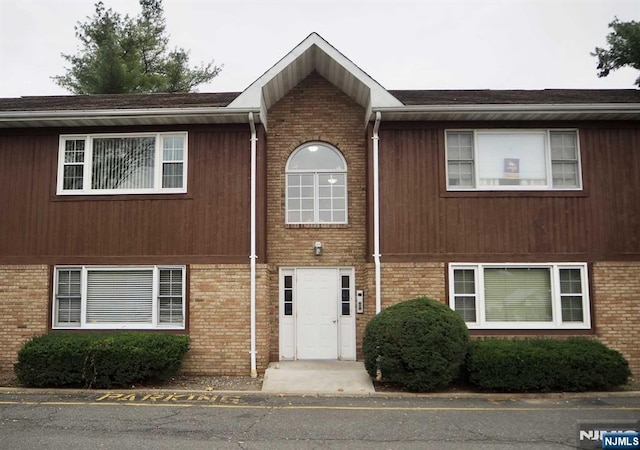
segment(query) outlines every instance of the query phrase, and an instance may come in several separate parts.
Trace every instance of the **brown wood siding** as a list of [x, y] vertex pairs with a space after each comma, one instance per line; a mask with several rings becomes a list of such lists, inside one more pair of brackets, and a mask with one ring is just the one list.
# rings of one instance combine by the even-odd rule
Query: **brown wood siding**
[[[249, 249], [250, 127], [179, 127], [160, 131], [189, 131], [189, 164], [188, 193], [184, 195], [168, 195], [84, 196], [64, 197], [55, 195], [59, 135], [78, 130], [3, 131], [0, 141], [0, 263], [71, 263], [76, 264], [248, 262]], [[140, 128], [117, 131], [139, 132]]]
[[366, 210], [367, 230], [367, 239], [366, 258], [368, 262], [373, 262], [373, 256], [375, 248], [374, 215], [374, 184], [373, 161], [373, 126], [370, 122], [366, 128], [365, 136], [366, 144], [366, 158], [367, 170], [366, 187], [367, 191], [366, 196], [366, 202], [367, 206]]
[[[444, 141], [444, 131], [448, 128], [461, 128], [460, 124], [429, 124], [422, 127], [406, 124], [388, 125], [380, 130], [381, 238], [383, 261], [433, 260], [438, 261], [594, 261], [606, 259], [640, 259], [640, 127], [636, 124], [558, 124], [534, 124], [538, 128], [575, 128], [579, 130], [584, 191], [578, 192], [507, 192], [450, 193], [446, 191]], [[505, 124], [463, 124], [470, 128], [490, 127], [503, 128]], [[521, 128], [523, 124], [509, 124]]]
[[263, 125], [257, 125], [257, 154], [256, 193], [256, 249], [258, 258], [256, 263], [265, 263], [267, 252], [267, 158], [266, 150], [267, 148], [267, 134]]

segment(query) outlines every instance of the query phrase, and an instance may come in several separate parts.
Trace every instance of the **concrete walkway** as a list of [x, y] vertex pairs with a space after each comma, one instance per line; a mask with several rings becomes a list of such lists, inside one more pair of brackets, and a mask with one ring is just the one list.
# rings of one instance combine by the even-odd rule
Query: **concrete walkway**
[[289, 394], [369, 395], [375, 392], [371, 379], [365, 370], [363, 362], [347, 361], [282, 361], [270, 363], [265, 373], [261, 392]]

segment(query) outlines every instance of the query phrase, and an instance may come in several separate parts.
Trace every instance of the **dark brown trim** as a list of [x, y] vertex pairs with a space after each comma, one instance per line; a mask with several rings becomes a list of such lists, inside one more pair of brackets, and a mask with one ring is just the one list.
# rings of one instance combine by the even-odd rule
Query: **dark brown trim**
[[374, 223], [375, 219], [374, 214], [374, 204], [375, 200], [374, 195], [373, 153], [373, 124], [368, 122], [365, 132], [366, 171], [366, 241], [367, 245], [366, 252], [366, 261], [370, 263], [374, 261], [373, 255], [375, 247], [374, 238], [375, 240], [374, 227]]
[[52, 325], [53, 310], [54, 292], [54, 284], [53, 286], [54, 278], [54, 266], [49, 264], [48, 269], [48, 298], [49, 300], [47, 304], [47, 331], [50, 332], [53, 330]]
[[619, 128], [628, 129], [637, 129], [638, 125], [637, 121], [630, 120], [608, 121], [600, 120], [588, 121], [584, 120], [544, 121], [444, 121], [385, 121], [383, 113], [383, 119], [380, 126], [380, 130], [397, 130], [452, 129], [562, 129], [566, 128], [587, 129]]
[[164, 201], [171, 200], [193, 200], [194, 198], [192, 193], [173, 194], [159, 193], [157, 194], [125, 194], [103, 195], [54, 195], [50, 200], [53, 202], [71, 202], [94, 201], [132, 201], [155, 200], [160, 200]]
[[559, 253], [555, 254], [551, 253], [519, 254], [516, 253], [510, 254], [503, 253], [499, 254], [471, 253], [451, 254], [404, 254], [382, 253], [382, 263], [436, 262], [455, 263], [561, 263], [582, 262], [590, 263], [597, 262], [616, 261], [627, 262], [640, 261], [640, 253], [616, 254], [574, 253]]
[[267, 134], [263, 124], [257, 124], [257, 149], [256, 192], [256, 252], [258, 257], [258, 261], [267, 262], [267, 248], [268, 244], [267, 239], [267, 147]]
[[185, 268], [186, 271], [185, 276], [185, 284], [186, 282], [185, 291], [185, 296], [184, 300], [185, 304], [184, 306], [185, 316], [184, 318], [185, 324], [184, 332], [186, 333], [189, 332], [190, 326], [190, 306], [191, 302], [190, 291], [190, 280], [191, 270], [190, 265], [186, 265]]
[[[510, 198], [514, 197], [521, 198], [536, 198], [559, 197], [588, 197], [589, 195], [586, 191], [582, 190], [578, 191], [566, 191], [556, 190], [534, 191], [523, 190], [519, 191], [487, 191], [483, 190], [471, 191], [447, 191], [445, 186], [441, 192], [439, 197], [446, 198]], [[446, 184], [446, 176], [443, 176], [445, 184]]]
[[13, 265], [33, 265], [37, 264], [58, 265], [175, 265], [204, 264], [249, 264], [249, 254], [244, 255], [197, 255], [155, 256], [151, 255], [139, 256], [66, 256], [62, 255], [50, 256], [0, 256], [0, 264]]
[[593, 334], [597, 334], [597, 325], [598, 318], [595, 313], [595, 306], [597, 299], [594, 290], [594, 283], [593, 262], [589, 262], [587, 265], [587, 277], [588, 285], [589, 293], [588, 291], [589, 302], [590, 324], [591, 330]]

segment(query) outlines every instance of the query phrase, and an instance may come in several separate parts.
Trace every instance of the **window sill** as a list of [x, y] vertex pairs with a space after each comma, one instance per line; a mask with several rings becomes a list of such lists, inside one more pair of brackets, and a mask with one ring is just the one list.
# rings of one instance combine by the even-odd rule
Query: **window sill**
[[571, 198], [588, 197], [589, 193], [583, 190], [578, 191], [566, 190], [558, 190], [538, 191], [530, 190], [514, 191], [494, 191], [476, 190], [474, 191], [444, 191], [440, 193], [440, 198], [529, 198], [534, 197], [543, 198], [547, 197], [566, 198]]
[[520, 325], [519, 323], [509, 327], [503, 326], [494, 327], [488, 326], [479, 326], [467, 323], [468, 330], [500, 330], [511, 331], [534, 330], [580, 330], [589, 329], [588, 325], [581, 324], [573, 326], [533, 325], [529, 326], [524, 324]]
[[348, 224], [319, 224], [313, 223], [315, 224], [285, 224], [285, 228], [290, 229], [335, 229], [348, 228], [351, 226]]
[[514, 328], [508, 329], [502, 328], [498, 329], [480, 328], [475, 328], [471, 327], [469, 330], [471, 336], [521, 336], [530, 335], [534, 336], [541, 335], [589, 335], [594, 334], [593, 329], [588, 327], [580, 328]]
[[69, 202], [92, 201], [119, 201], [154, 200], [193, 200], [193, 195], [184, 193], [171, 194], [163, 193], [159, 193], [155, 194], [125, 194], [103, 195], [56, 195], [51, 198], [51, 201], [58, 202]]
[[144, 326], [140, 325], [141, 326], [111, 327], [107, 326], [67, 327], [55, 326], [50, 329], [53, 331], [60, 332], [71, 331], [84, 332], [91, 331], [95, 331], [99, 332], [103, 331], [107, 332], [128, 331], [183, 331], [187, 330], [184, 326], [176, 327], [163, 326], [155, 327]]

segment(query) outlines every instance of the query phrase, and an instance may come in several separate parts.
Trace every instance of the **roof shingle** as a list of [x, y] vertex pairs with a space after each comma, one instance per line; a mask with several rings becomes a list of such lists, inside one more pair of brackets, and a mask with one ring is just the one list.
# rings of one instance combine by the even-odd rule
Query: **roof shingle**
[[[548, 89], [546, 90], [389, 90], [390, 93], [407, 106], [507, 104], [540, 105], [551, 104], [611, 104], [640, 103], [640, 90], [633, 89], [621, 90], [569, 89]], [[207, 107], [226, 107], [240, 94], [236, 92], [227, 93], [178, 93], [75, 95], [61, 96], [32, 96], [16, 98], [0, 98], [0, 111], [72, 111], [95, 110], [188, 108]]]
[[32, 96], [16, 98], [0, 98], [0, 111], [28, 111], [87, 110], [132, 109], [179, 108], [206, 107], [226, 107], [239, 93], [229, 92], [231, 93], [166, 93], [144, 94], [110, 94], [88, 95], [48, 96]]
[[390, 90], [389, 92], [406, 105], [434, 105], [513, 104], [588, 104], [611, 103], [640, 103], [640, 90], [633, 89], [619, 90], [573, 89], [547, 89], [545, 90]]

